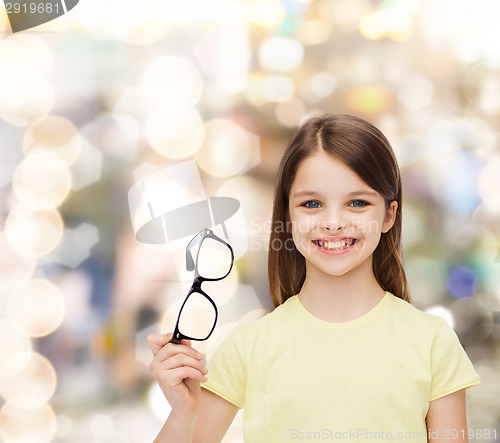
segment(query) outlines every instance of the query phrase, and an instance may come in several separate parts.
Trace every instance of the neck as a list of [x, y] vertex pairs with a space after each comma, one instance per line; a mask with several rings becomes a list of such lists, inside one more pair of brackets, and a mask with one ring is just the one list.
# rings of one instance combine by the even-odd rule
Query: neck
[[306, 309], [317, 317], [328, 321], [337, 322], [348, 321], [360, 317], [372, 309], [383, 297], [385, 292], [380, 286], [373, 273], [371, 259], [357, 270], [340, 276], [333, 276], [325, 273], [313, 267], [306, 267], [306, 278], [299, 294], [299, 299]]

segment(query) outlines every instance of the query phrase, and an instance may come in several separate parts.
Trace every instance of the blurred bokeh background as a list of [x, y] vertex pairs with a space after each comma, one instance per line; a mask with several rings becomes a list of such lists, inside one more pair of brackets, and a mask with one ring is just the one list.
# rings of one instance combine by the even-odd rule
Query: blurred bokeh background
[[[172, 248], [165, 244], [149, 245], [136, 241], [137, 215], [128, 200], [128, 190], [157, 172], [185, 161], [195, 162], [206, 195], [235, 197], [241, 205], [229, 226], [237, 244], [237, 262], [232, 276], [212, 289], [221, 315], [214, 337], [198, 347], [208, 355], [237, 322], [259, 317], [271, 309], [267, 286], [266, 244], [277, 164], [291, 134], [303, 119], [319, 112], [351, 113], [370, 120], [386, 134], [398, 155], [404, 182], [404, 258], [415, 306], [448, 319], [482, 378], [482, 384], [467, 391], [471, 441], [500, 441], [500, 124], [500, 3], [494, 0], [182, 0], [83, 0], [71, 11], [51, 23], [12, 35], [4, 7], [0, 11], [0, 440], [12, 443], [127, 443], [152, 441], [170, 409], [150, 376], [147, 333], [171, 331], [188, 283], [182, 277]], [[242, 442], [239, 414], [224, 442]], [[169, 189], [157, 196], [159, 202], [177, 198], [179, 189]], [[179, 240], [180, 251], [188, 238]]]

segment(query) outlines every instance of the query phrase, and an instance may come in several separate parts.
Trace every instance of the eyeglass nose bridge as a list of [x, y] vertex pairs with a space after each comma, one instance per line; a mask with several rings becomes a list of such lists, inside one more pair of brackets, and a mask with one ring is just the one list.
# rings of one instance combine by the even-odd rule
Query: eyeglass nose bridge
[[[203, 292], [201, 289], [201, 285], [204, 280], [206, 279], [202, 278], [204, 277], [199, 276], [195, 277], [191, 286], [191, 288], [190, 292], [198, 291], [202, 291]], [[204, 294], [209, 298], [208, 295]]]

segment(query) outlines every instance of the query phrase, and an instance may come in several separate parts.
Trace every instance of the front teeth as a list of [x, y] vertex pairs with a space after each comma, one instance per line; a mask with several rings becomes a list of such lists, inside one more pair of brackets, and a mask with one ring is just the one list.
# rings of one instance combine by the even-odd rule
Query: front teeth
[[318, 246], [331, 250], [343, 249], [345, 248], [353, 245], [355, 241], [354, 239], [350, 239], [346, 240], [338, 240], [334, 242], [328, 241], [324, 241], [318, 240], [317, 242]]

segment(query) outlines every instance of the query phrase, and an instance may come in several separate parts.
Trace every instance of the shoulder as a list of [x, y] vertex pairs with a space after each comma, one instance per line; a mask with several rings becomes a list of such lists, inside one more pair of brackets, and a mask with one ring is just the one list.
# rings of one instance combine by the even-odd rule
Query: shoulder
[[453, 327], [442, 317], [422, 311], [413, 305], [392, 295], [389, 304], [388, 315], [383, 319], [386, 330], [390, 333], [393, 343], [402, 349], [410, 352], [414, 355], [419, 355], [431, 362], [431, 366], [437, 367], [437, 360], [448, 361], [454, 360], [459, 361], [467, 361], [463, 347]]
[[405, 318], [420, 322], [431, 324], [436, 324], [444, 321], [443, 318], [433, 314], [428, 313], [420, 309], [414, 305], [392, 294], [388, 293], [390, 304], [392, 307], [392, 309]]
[[404, 300], [389, 293], [389, 302], [388, 304], [395, 320], [399, 323], [403, 324], [407, 330], [423, 333], [433, 336], [435, 336], [441, 328], [451, 328], [448, 324], [442, 317], [423, 311], [412, 304]]

